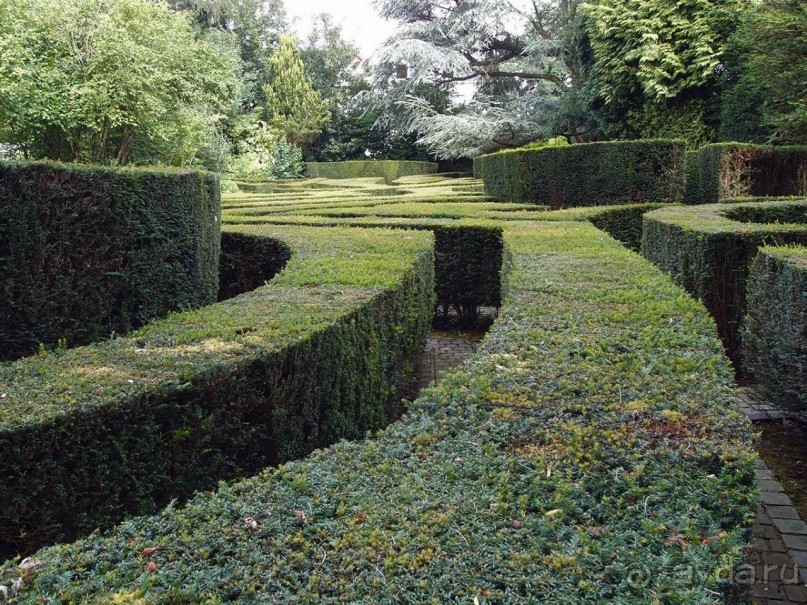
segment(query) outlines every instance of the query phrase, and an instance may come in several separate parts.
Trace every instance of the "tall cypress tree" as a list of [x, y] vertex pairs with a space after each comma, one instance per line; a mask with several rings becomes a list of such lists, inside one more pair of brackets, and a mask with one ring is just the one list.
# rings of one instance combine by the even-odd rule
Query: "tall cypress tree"
[[300, 51], [294, 38], [285, 34], [280, 40], [278, 47], [268, 63], [269, 82], [264, 88], [267, 104], [266, 121], [270, 127], [284, 134], [288, 142], [300, 146], [311, 145], [331, 118], [327, 103], [314, 88], [305, 73]]

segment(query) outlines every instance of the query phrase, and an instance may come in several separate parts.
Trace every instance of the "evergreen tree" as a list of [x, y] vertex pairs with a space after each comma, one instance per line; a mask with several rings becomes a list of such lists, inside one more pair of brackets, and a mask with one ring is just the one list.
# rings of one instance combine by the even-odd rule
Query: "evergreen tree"
[[267, 103], [266, 122], [270, 127], [284, 134], [288, 142], [300, 146], [309, 145], [315, 140], [331, 117], [327, 102], [323, 100], [322, 95], [314, 89], [311, 82], [306, 75], [298, 46], [293, 36], [283, 35], [280, 40], [278, 47], [268, 63], [269, 82], [264, 88]]

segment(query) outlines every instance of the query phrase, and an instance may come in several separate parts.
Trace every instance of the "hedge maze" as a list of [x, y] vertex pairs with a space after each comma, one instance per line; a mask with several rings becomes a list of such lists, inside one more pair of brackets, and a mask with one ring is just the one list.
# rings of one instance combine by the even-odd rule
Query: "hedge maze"
[[[181, 309], [124, 333], [0, 364], [0, 555], [0, 585], [19, 603], [375, 602], [744, 603], [749, 587], [729, 581], [727, 570], [744, 562], [758, 499], [754, 482], [754, 436], [733, 392], [736, 368], [757, 375], [773, 395], [802, 406], [807, 363], [806, 200], [755, 199], [682, 207], [684, 158], [677, 142], [650, 141], [638, 147], [595, 146], [581, 166], [629, 166], [639, 152], [662, 173], [662, 183], [639, 183], [644, 166], [619, 173], [624, 192], [542, 194], [544, 182], [500, 196], [497, 188], [523, 186], [493, 171], [570, 162], [569, 147], [529, 152], [559, 156], [485, 157], [477, 166], [486, 181], [420, 173], [389, 182], [387, 176], [252, 184], [223, 198], [221, 239], [215, 238], [216, 261], [204, 290], [212, 305]], [[468, 324], [488, 306], [499, 308], [492, 328], [473, 359], [403, 409], [399, 394], [412, 375], [435, 312]], [[219, 208], [206, 174], [100, 173], [92, 177], [129, 180], [133, 200], [168, 187], [204, 204], [193, 224], [218, 226]], [[96, 202], [81, 173], [50, 165], [37, 169], [68, 175], [81, 208]], [[21, 217], [23, 195], [0, 198], [3, 216]], [[92, 283], [90, 269], [75, 283]], [[29, 168], [5, 165], [6, 175]]]

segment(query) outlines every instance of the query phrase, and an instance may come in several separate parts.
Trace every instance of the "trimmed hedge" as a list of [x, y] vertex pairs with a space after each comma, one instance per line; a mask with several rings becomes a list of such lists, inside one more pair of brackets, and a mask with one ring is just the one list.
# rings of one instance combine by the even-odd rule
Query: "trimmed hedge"
[[803, 411], [807, 411], [807, 246], [795, 247], [768, 247], [760, 249], [751, 266], [747, 286], [747, 313], [743, 327], [742, 342], [742, 353], [746, 369], [777, 399], [794, 404]]
[[687, 178], [684, 202], [688, 204], [708, 204], [739, 197], [782, 196], [807, 196], [807, 146], [772, 147], [759, 145], [734, 143], [707, 144], [698, 150], [687, 154]]
[[765, 220], [774, 221], [778, 218], [806, 216], [807, 200], [789, 200], [663, 208], [644, 215], [643, 254], [666, 272], [695, 297], [702, 300], [716, 321], [719, 333], [728, 354], [739, 371], [743, 369], [740, 352], [740, 326], [746, 311], [746, 285], [750, 263], [761, 246], [794, 243], [807, 243], [807, 224], [748, 222]]
[[132, 514], [150, 513], [170, 501], [216, 485], [217, 480], [241, 476], [305, 454], [341, 438], [357, 438], [386, 424], [398, 410], [396, 394], [405, 370], [418, 360], [431, 322], [434, 304], [432, 236], [423, 232], [265, 227], [227, 227], [226, 254], [259, 261], [265, 267], [276, 267], [278, 246], [255, 246], [256, 238], [280, 239], [294, 253], [286, 268], [266, 286], [221, 303], [153, 322], [125, 337], [72, 350], [28, 358], [0, 366], [0, 554], [11, 554], [57, 540], [69, 539]]
[[306, 162], [306, 175], [313, 178], [346, 179], [374, 177], [383, 177], [387, 183], [397, 180], [399, 177], [438, 173], [438, 163], [415, 161], [391, 160], [360, 160], [358, 161], [328, 162]]
[[683, 198], [685, 179], [685, 142], [671, 140], [646, 140], [591, 143], [557, 147], [509, 150], [478, 157], [474, 163], [474, 176], [484, 179], [486, 193], [497, 200], [516, 202], [534, 202], [548, 205], [555, 209], [567, 207], [650, 202], [678, 202]]
[[513, 258], [507, 298], [500, 316], [476, 356], [435, 388], [427, 390], [403, 419], [369, 441], [341, 444], [194, 499], [183, 508], [169, 507], [156, 516], [130, 519], [110, 533], [41, 551], [27, 572], [10, 563], [5, 566], [7, 583], [23, 573], [22, 604], [49, 598], [62, 602], [171, 603], [222, 602], [452, 602], [509, 603], [548, 600], [560, 603], [743, 603], [739, 587], [720, 580], [722, 572], [741, 561], [755, 507], [753, 436], [732, 392], [732, 373], [705, 309], [646, 262], [589, 224], [558, 222], [510, 225], [504, 236]]
[[75, 346], [125, 332], [170, 312], [215, 303], [218, 287], [220, 193], [217, 176], [208, 173], [96, 168], [48, 163], [0, 163], [0, 360], [13, 359], [36, 352], [41, 344]]
[[506, 267], [504, 242], [501, 228], [481, 226], [442, 226], [434, 228], [435, 242], [435, 284], [437, 307], [445, 319], [452, 309], [461, 324], [475, 324], [480, 307], [501, 307], [501, 268]]

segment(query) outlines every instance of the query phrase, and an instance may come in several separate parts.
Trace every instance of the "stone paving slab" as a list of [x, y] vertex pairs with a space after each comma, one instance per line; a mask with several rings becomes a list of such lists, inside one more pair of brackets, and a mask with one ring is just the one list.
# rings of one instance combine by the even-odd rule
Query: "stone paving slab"
[[[752, 530], [754, 537], [754, 551], [751, 556], [754, 567], [752, 587], [755, 605], [782, 605], [807, 603], [807, 524], [801, 518], [784, 489], [761, 458], [756, 465], [756, 481], [760, 490], [762, 506]], [[741, 408], [752, 421], [786, 420], [793, 414], [779, 409], [752, 387], [740, 387]]]

